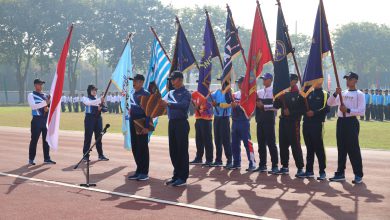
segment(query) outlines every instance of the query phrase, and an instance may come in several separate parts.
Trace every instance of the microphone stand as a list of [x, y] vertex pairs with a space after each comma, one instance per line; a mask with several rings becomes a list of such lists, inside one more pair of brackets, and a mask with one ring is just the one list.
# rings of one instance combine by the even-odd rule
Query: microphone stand
[[80, 186], [85, 187], [94, 187], [97, 185], [93, 183], [88, 182], [90, 181], [89, 175], [90, 161], [89, 159], [90, 153], [94, 147], [95, 147], [97, 142], [101, 140], [103, 136], [107, 131], [107, 130], [110, 126], [110, 124], [106, 124], [105, 128], [102, 131], [100, 135], [95, 141], [95, 142], [88, 150], [83, 156], [79, 162], [77, 163], [73, 169], [77, 169], [84, 159], [86, 159], [87, 165], [86, 179], [86, 183], [84, 184], [80, 184]]

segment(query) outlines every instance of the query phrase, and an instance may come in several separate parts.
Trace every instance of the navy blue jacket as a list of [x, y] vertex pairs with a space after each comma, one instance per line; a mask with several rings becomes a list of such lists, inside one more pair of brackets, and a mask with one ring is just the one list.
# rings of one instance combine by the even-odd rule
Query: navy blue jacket
[[168, 111], [168, 118], [171, 120], [183, 119], [187, 119], [188, 117], [188, 112], [191, 100], [191, 95], [189, 91], [183, 86], [181, 88], [174, 90], [172, 90], [168, 93], [167, 98], [167, 102], [169, 103], [167, 113]]

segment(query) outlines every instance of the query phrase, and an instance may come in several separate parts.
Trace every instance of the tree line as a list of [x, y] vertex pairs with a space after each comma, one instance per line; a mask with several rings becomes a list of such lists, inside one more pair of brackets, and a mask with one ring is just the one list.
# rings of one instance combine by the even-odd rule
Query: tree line
[[[12, 81], [19, 92], [19, 102], [25, 102], [26, 78], [34, 73], [51, 81], [61, 51], [67, 28], [72, 22], [75, 27], [67, 61], [66, 84], [70, 93], [74, 94], [79, 78], [85, 71], [89, 73], [90, 82], [104, 84], [100, 78], [102, 66], [109, 67], [104, 71], [112, 71], [119, 58], [126, 35], [130, 32], [134, 32], [134, 39], [132, 43], [134, 71], [143, 73], [147, 72], [150, 53], [150, 47], [153, 37], [149, 29], [150, 25], [155, 28], [166, 50], [172, 52], [176, 28], [173, 18], [178, 15], [196, 58], [200, 60], [202, 52], [203, 35], [205, 20], [204, 8], [198, 6], [176, 10], [171, 5], [165, 6], [158, 0], [33, 0], [29, 1], [21, 0], [0, 0], [0, 77], [5, 79], [2, 87]], [[352, 69], [369, 74], [378, 74], [389, 72], [390, 62], [386, 62], [390, 57], [390, 30], [388, 26], [369, 23], [353, 23], [343, 26], [334, 31], [333, 36], [336, 57], [339, 65], [347, 69]], [[207, 7], [219, 47], [222, 55], [225, 37], [226, 9], [218, 7]], [[311, 37], [302, 34], [291, 36], [302, 73], [309, 52]], [[239, 34], [245, 51], [248, 51], [251, 31], [239, 26]], [[239, 75], [245, 73], [245, 67], [243, 59], [239, 58], [234, 61], [235, 72]], [[214, 79], [222, 73], [219, 61], [215, 60], [213, 71]], [[268, 67], [267, 71], [273, 71]]]

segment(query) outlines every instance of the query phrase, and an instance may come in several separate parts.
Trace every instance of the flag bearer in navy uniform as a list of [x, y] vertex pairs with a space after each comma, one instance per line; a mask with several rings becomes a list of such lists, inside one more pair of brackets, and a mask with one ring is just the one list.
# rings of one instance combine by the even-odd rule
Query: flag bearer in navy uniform
[[327, 103], [329, 96], [328, 92], [322, 89], [322, 84], [316, 84], [313, 91], [307, 96], [307, 104], [309, 110], [304, 114], [303, 121], [303, 135], [307, 151], [306, 160], [306, 172], [297, 177], [304, 178], [314, 178], [313, 165], [315, 156], [316, 154], [319, 166], [319, 176], [316, 178], [319, 180], [326, 180], [326, 174], [325, 170], [326, 166], [326, 156], [325, 149], [323, 141], [323, 135], [325, 118], [330, 109]]
[[[210, 97], [204, 97], [197, 91], [192, 92], [192, 102], [194, 106], [195, 118], [195, 138], [197, 151], [196, 152], [196, 156], [194, 160], [189, 163], [192, 164], [201, 164], [204, 166], [211, 167], [213, 163], [213, 145], [212, 130], [213, 108], [212, 104], [206, 99]], [[202, 159], [205, 151], [206, 160], [204, 164], [202, 164]]]
[[371, 96], [368, 92], [368, 89], [365, 89], [364, 91], [365, 99], [366, 107], [365, 116], [365, 120], [368, 121], [370, 120], [370, 110], [371, 100]]
[[[358, 80], [358, 74], [351, 72], [344, 76], [347, 81], [348, 90], [341, 91], [341, 88], [337, 88], [335, 93], [328, 99], [328, 105], [333, 106], [338, 106], [338, 116], [336, 133], [338, 154], [338, 167], [334, 177], [330, 178], [330, 181], [345, 181], [345, 176], [346, 160], [348, 155], [350, 159], [355, 177], [352, 183], [358, 184], [362, 182], [363, 172], [362, 160], [359, 143], [359, 136], [360, 126], [357, 117], [365, 114], [365, 101], [364, 94], [356, 89], [356, 85]], [[340, 99], [340, 95], [342, 95], [343, 101], [343, 105], [341, 105]]]
[[183, 74], [179, 71], [173, 71], [170, 76], [169, 79], [174, 89], [170, 91], [165, 98], [168, 111], [169, 125], [168, 123], [169, 146], [169, 151], [172, 164], [174, 168], [173, 177], [165, 183], [166, 185], [170, 185], [178, 187], [181, 186], [185, 186], [189, 173], [189, 155], [188, 153], [189, 137], [188, 137], [190, 129], [188, 121], [188, 115], [191, 98], [190, 92], [184, 87], [183, 80]]
[[275, 108], [281, 108], [281, 114], [279, 124], [279, 140], [280, 156], [282, 167], [278, 174], [284, 175], [289, 173], [289, 149], [290, 145], [297, 169], [296, 176], [304, 174], [303, 170], [304, 164], [300, 140], [300, 124], [301, 118], [305, 111], [304, 98], [299, 94], [299, 90], [297, 86], [298, 78], [297, 74], [290, 74], [290, 91], [279, 97], [275, 100], [274, 105]]
[[231, 168], [233, 164], [232, 163], [232, 156], [230, 126], [230, 119], [232, 108], [231, 109], [232, 95], [230, 87], [224, 94], [221, 88], [212, 93], [213, 100], [212, 104], [214, 107], [214, 120], [213, 124], [214, 136], [214, 141], [216, 148], [216, 159], [212, 166], [223, 166], [222, 157], [222, 152], [223, 150], [227, 161], [225, 167], [227, 168]]
[[241, 168], [241, 141], [243, 142], [249, 162], [249, 166], [247, 171], [252, 171], [256, 170], [256, 166], [255, 162], [253, 149], [253, 145], [251, 141], [250, 128], [250, 120], [246, 116], [243, 109], [241, 108], [239, 104], [241, 96], [242, 83], [244, 79], [244, 76], [241, 76], [237, 81], [239, 90], [233, 94], [232, 111], [232, 144], [233, 162], [233, 166], [229, 168], [233, 170]]
[[[130, 128], [131, 136], [132, 152], [137, 166], [136, 170], [134, 174], [128, 177], [129, 180], [147, 181], [149, 178], [148, 174], [149, 170], [149, 153], [148, 140], [149, 124], [150, 118], [146, 116], [145, 111], [141, 108], [140, 104], [141, 100], [141, 96], [150, 96], [150, 93], [143, 88], [143, 85], [145, 80], [144, 76], [140, 74], [137, 74], [132, 78], [129, 79], [133, 81], [133, 86], [134, 92], [130, 95], [129, 99], [130, 111]], [[141, 133], [137, 133], [136, 130], [134, 120], [145, 118], [145, 123], [144, 128]]]
[[[101, 112], [106, 112], [107, 108], [101, 104], [104, 102], [104, 98], [102, 96], [99, 100], [96, 96], [97, 94], [97, 88], [93, 85], [89, 85], [87, 89], [87, 95], [89, 96], [84, 99], [84, 103], [86, 107], [85, 114], [84, 126], [85, 130], [84, 136], [84, 140], [83, 155], [87, 152], [91, 145], [92, 135], [95, 134], [95, 140], [101, 135], [102, 129], [102, 119]], [[103, 153], [103, 149], [101, 139], [96, 144], [96, 149], [98, 153], [98, 161], [108, 161], [109, 159], [105, 157]], [[85, 161], [89, 160], [89, 158], [84, 158]]]
[[257, 171], [262, 172], [267, 172], [267, 145], [270, 152], [272, 167], [270, 171], [271, 174], [275, 174], [279, 171], [278, 166], [278, 150], [276, 145], [275, 130], [275, 109], [273, 106], [273, 89], [272, 85], [273, 77], [271, 73], [266, 73], [260, 77], [263, 81], [264, 88], [257, 91], [256, 114], [257, 131], [258, 149], [260, 159], [259, 166]]
[[29, 147], [29, 165], [35, 165], [34, 161], [36, 154], [37, 143], [39, 139], [41, 132], [42, 134], [43, 149], [44, 159], [44, 164], [56, 164], [56, 162], [52, 161], [50, 157], [49, 150], [49, 146], [46, 140], [47, 131], [46, 124], [48, 115], [50, 100], [49, 96], [42, 92], [45, 81], [38, 79], [34, 79], [34, 86], [35, 90], [31, 93], [28, 94], [28, 102], [32, 110], [32, 115], [33, 117], [31, 123], [31, 139]]

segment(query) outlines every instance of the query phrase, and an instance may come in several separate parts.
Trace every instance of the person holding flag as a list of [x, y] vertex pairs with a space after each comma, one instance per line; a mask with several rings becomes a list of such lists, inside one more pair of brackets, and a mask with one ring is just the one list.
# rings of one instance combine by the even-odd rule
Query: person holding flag
[[[93, 133], [95, 136], [95, 140], [97, 140], [96, 145], [96, 149], [98, 153], [98, 161], [108, 161], [109, 159], [103, 155], [103, 150], [102, 141], [98, 138], [101, 134], [103, 127], [103, 123], [102, 119], [101, 112], [107, 112], [107, 107], [103, 105], [105, 97], [97, 98], [97, 92], [98, 88], [92, 84], [87, 86], [87, 96], [84, 100], [84, 105], [86, 106], [84, 124], [84, 138], [83, 155], [87, 153], [90, 147]], [[84, 161], [90, 160], [88, 157], [84, 157]]]
[[210, 101], [213, 99], [210, 93], [210, 89], [212, 65], [212, 58], [219, 56], [219, 51], [209, 18], [207, 10], [206, 11], [206, 21], [203, 42], [203, 56], [201, 59], [198, 83], [197, 91], [192, 93], [192, 101], [195, 107], [195, 118], [196, 120], [195, 125], [197, 154], [195, 159], [190, 163], [202, 163], [203, 152], [206, 151], [206, 159], [205, 166], [212, 166], [213, 160], [213, 153], [212, 130], [213, 108]]
[[197, 64], [196, 60], [179, 21], [178, 17], [176, 17], [177, 31], [173, 58], [172, 60], [168, 85], [167, 86], [170, 90], [164, 99], [165, 101], [163, 106], [167, 107], [168, 117], [169, 121], [168, 125], [169, 149], [171, 161], [174, 168], [172, 178], [165, 183], [167, 185], [171, 185], [177, 187], [185, 186], [189, 175], [189, 155], [188, 151], [189, 141], [189, 137], [188, 137], [190, 129], [188, 121], [188, 115], [191, 98], [190, 92], [185, 88], [183, 79], [184, 77], [182, 72], [189, 70], [192, 67]]
[[56, 164], [56, 161], [51, 160], [49, 152], [50, 148], [48, 142], [46, 141], [47, 133], [47, 129], [46, 125], [47, 121], [50, 102], [50, 96], [42, 92], [45, 81], [38, 79], [34, 79], [34, 91], [28, 94], [27, 100], [32, 110], [32, 115], [33, 117], [31, 123], [31, 139], [29, 147], [29, 165], [35, 165], [34, 161], [36, 154], [37, 143], [39, 139], [40, 134], [42, 133], [44, 160], [44, 164]]
[[[148, 140], [149, 124], [150, 118], [146, 116], [145, 111], [140, 107], [141, 97], [150, 95], [150, 93], [143, 88], [143, 85], [145, 80], [144, 76], [140, 74], [137, 74], [132, 78], [129, 79], [133, 81], [133, 90], [130, 95], [129, 100], [130, 110], [130, 122], [131, 142], [133, 155], [137, 166], [136, 170], [134, 174], [128, 177], [129, 180], [145, 181], [149, 179], [148, 172], [149, 174], [149, 145], [148, 147], [149, 138]], [[144, 127], [141, 132], [142, 133], [137, 133], [136, 130], [134, 120], [141, 119], [146, 118]]]

